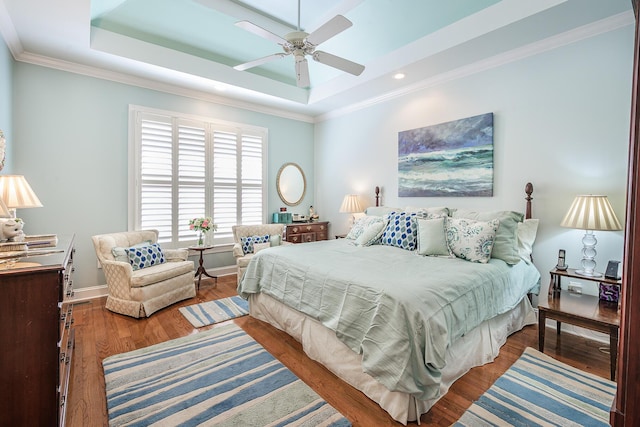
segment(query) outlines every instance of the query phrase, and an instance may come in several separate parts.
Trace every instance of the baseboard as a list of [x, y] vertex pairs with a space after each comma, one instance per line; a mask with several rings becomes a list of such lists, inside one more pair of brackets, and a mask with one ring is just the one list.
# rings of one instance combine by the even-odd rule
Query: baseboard
[[[77, 302], [89, 300], [108, 296], [108, 289], [106, 284], [98, 286], [78, 288], [74, 289], [74, 296], [70, 300], [70, 302]], [[237, 268], [234, 264], [233, 266], [229, 266], [207, 269], [210, 274], [217, 276], [224, 276], [237, 273]]]

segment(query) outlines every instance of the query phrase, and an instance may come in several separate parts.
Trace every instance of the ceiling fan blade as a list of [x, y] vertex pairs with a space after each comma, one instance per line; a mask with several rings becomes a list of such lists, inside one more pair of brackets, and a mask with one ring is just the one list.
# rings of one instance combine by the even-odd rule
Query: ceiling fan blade
[[296, 56], [295, 60], [296, 78], [298, 87], [306, 87], [310, 86], [310, 80], [308, 68], [308, 62], [304, 56]]
[[306, 37], [306, 41], [312, 45], [316, 46], [334, 36], [345, 30], [353, 25], [351, 21], [341, 15], [336, 15], [335, 17], [325, 23]]
[[365, 67], [362, 65], [326, 52], [320, 51], [315, 51], [313, 54], [313, 59], [316, 61], [324, 64], [341, 70], [354, 75], [358, 76], [364, 71]]
[[287, 43], [285, 39], [271, 32], [248, 21], [240, 21], [235, 23], [235, 25], [242, 29], [246, 30], [266, 39], [273, 41], [278, 44], [283, 45]]
[[285, 53], [277, 53], [245, 63], [234, 66], [233, 68], [239, 71], [243, 71], [263, 64], [289, 55]]

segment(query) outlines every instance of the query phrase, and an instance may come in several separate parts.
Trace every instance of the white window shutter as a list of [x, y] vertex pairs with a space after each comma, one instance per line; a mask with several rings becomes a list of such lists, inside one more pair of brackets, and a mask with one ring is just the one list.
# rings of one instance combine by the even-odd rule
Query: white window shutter
[[203, 119], [134, 109], [133, 117], [139, 116], [141, 120], [134, 120], [136, 128], [132, 133], [136, 152], [135, 179], [134, 206], [138, 206], [135, 221], [142, 228], [154, 228], [160, 231], [159, 240], [171, 247], [184, 247], [194, 243], [197, 237], [187, 224], [194, 217], [211, 216], [218, 227], [213, 240], [214, 245], [233, 243], [231, 226], [238, 224], [258, 224], [263, 222], [265, 217], [265, 200], [264, 171], [267, 130], [226, 123], [219, 123]]

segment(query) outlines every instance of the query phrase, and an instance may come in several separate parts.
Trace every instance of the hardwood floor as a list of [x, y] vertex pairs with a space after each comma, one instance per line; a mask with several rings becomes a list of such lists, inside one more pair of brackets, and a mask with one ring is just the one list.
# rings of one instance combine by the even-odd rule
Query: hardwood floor
[[[218, 278], [218, 286], [214, 288], [212, 279], [203, 280], [195, 299], [187, 300], [164, 309], [145, 319], [136, 319], [110, 312], [104, 308], [105, 298], [79, 303], [74, 306], [76, 338], [67, 415], [67, 426], [99, 426], [108, 424], [102, 361], [106, 357], [198, 332], [178, 311], [179, 307], [229, 296], [236, 295], [236, 275], [231, 275]], [[282, 332], [249, 316], [233, 320], [243, 329], [352, 422], [354, 426], [399, 426], [387, 413], [361, 393], [340, 380], [323, 367], [306, 356], [298, 342]], [[472, 370], [452, 385], [449, 391], [421, 420], [421, 425], [450, 426], [503, 373], [517, 360], [527, 346], [537, 348], [537, 326], [532, 325], [510, 336], [495, 362]], [[550, 330], [546, 334], [545, 353], [561, 361], [605, 378], [609, 376], [609, 355], [599, 350], [607, 345], [564, 333], [556, 342], [556, 334]], [[206, 330], [214, 326], [199, 329]]]

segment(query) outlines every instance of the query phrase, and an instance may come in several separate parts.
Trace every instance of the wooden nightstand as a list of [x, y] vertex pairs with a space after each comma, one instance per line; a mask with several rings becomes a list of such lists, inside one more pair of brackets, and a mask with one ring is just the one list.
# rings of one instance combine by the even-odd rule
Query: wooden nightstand
[[[544, 348], [546, 321], [546, 317], [557, 321], [557, 335], [561, 333], [561, 323], [563, 322], [608, 334], [610, 338], [610, 350], [611, 380], [615, 380], [620, 316], [618, 309], [618, 303], [602, 301], [596, 296], [570, 293], [566, 291], [558, 291], [549, 295], [546, 301], [542, 299], [538, 302], [539, 318], [539, 351], [543, 352]], [[555, 274], [552, 270], [552, 279]], [[581, 279], [589, 280], [580, 276]]]

